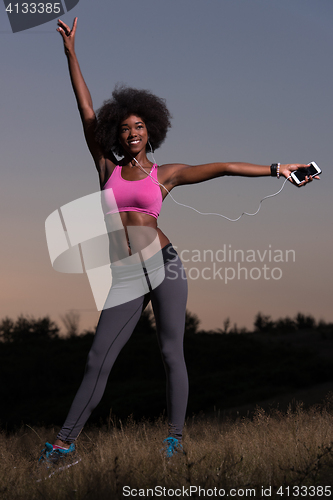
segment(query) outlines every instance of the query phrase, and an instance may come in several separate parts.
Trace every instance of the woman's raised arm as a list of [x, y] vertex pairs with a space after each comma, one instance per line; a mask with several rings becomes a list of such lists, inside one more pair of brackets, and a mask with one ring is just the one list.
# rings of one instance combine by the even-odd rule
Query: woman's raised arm
[[58, 26], [57, 30], [63, 38], [65, 54], [67, 58], [70, 76], [79, 111], [83, 125], [86, 141], [89, 149], [95, 161], [96, 166], [98, 170], [104, 167], [104, 155], [99, 145], [95, 139], [96, 116], [93, 107], [91, 95], [82, 75], [78, 61], [76, 56], [74, 47], [75, 41], [75, 36], [77, 25], [77, 18], [75, 18], [71, 29], [62, 21], [58, 19]]

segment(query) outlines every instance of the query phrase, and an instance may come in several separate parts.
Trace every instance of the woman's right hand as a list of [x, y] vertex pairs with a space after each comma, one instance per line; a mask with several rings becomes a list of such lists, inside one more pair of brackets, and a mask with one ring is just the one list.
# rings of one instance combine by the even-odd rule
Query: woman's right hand
[[61, 35], [63, 39], [65, 53], [66, 55], [71, 52], [74, 52], [74, 48], [75, 36], [77, 24], [77, 17], [73, 20], [73, 25], [71, 30], [64, 22], [59, 19], [58, 22], [58, 26], [57, 30]]

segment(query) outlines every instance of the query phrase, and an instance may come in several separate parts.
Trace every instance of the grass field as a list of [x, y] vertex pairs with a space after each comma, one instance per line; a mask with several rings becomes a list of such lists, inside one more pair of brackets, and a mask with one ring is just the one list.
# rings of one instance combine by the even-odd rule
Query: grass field
[[[288, 319], [272, 322], [265, 315], [253, 333], [198, 332], [189, 321], [185, 337], [185, 351], [190, 381], [189, 416], [184, 431], [184, 452], [168, 460], [161, 450], [167, 427], [164, 418], [155, 418], [165, 409], [165, 376], [153, 329], [144, 322], [123, 350], [112, 371], [110, 383], [99, 406], [95, 411], [77, 442], [80, 463], [45, 480], [48, 472], [36, 465], [45, 441], [53, 442], [59, 428], [52, 428], [51, 423], [62, 423], [81, 380], [87, 354], [93, 338], [92, 332], [79, 336], [58, 337], [55, 326], [48, 320], [4, 320], [0, 326], [0, 376], [4, 382], [0, 388], [2, 432], [0, 427], [0, 500], [107, 500], [133, 498], [326, 498], [333, 497], [333, 397], [327, 397], [324, 403], [319, 403], [332, 388], [333, 324], [316, 324], [304, 315], [298, 315], [294, 322]], [[53, 370], [49, 360], [60, 358], [66, 370]], [[112, 417], [104, 423], [112, 404], [112, 411], [123, 420]], [[132, 412], [135, 419], [125, 421]], [[198, 414], [203, 408], [205, 415]]]
[[47, 473], [36, 465], [38, 455], [46, 440], [53, 441], [57, 429], [33, 428], [24, 425], [14, 433], [1, 432], [0, 440], [1, 460], [0, 499], [54, 499], [107, 500], [139, 497], [154, 498], [168, 498], [173, 496], [180, 498], [221, 498], [225, 496], [236, 498], [326, 498], [332, 495], [333, 482], [333, 403], [329, 398], [325, 404], [304, 410], [300, 404], [284, 413], [273, 410], [268, 413], [258, 407], [252, 417], [230, 420], [226, 418], [198, 416], [187, 421], [183, 439], [184, 453], [168, 459], [160, 452], [167, 426], [162, 418], [154, 422], [142, 421], [138, 423], [129, 420], [124, 424], [110, 419], [106, 426], [85, 428], [77, 443], [77, 449], [82, 461], [68, 470], [56, 473], [49, 479], [45, 480]]

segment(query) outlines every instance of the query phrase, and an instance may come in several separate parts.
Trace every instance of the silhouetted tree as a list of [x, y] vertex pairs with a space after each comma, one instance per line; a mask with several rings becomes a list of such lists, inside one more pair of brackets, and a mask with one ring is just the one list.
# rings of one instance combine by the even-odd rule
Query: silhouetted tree
[[255, 319], [254, 324], [255, 329], [260, 332], [271, 332], [274, 328], [274, 322], [272, 321], [270, 316], [265, 316], [260, 312], [256, 315]]
[[275, 327], [277, 331], [289, 333], [297, 330], [297, 326], [296, 322], [292, 319], [288, 317], [284, 318], [282, 318], [278, 319], [275, 323]]
[[200, 324], [200, 321], [197, 315], [187, 310], [186, 309], [185, 328], [185, 333], [188, 334], [194, 334], [198, 332], [198, 328]]
[[60, 316], [66, 330], [66, 336], [70, 337], [77, 336], [79, 333], [79, 327], [80, 317], [79, 313], [76, 312], [72, 310], [61, 316]]
[[0, 339], [5, 342], [23, 342], [30, 341], [34, 339], [52, 339], [58, 336], [59, 332], [58, 326], [47, 316], [43, 318], [36, 319], [32, 317], [25, 317], [21, 314], [15, 322], [11, 319], [7, 317], [2, 320], [0, 324]]
[[298, 313], [295, 319], [296, 321], [297, 328], [298, 330], [309, 329], [314, 329], [316, 325], [316, 321], [315, 320], [311, 315], [305, 316], [304, 314]]
[[224, 320], [223, 325], [222, 333], [228, 333], [228, 331], [230, 327], [230, 318], [228, 317]]

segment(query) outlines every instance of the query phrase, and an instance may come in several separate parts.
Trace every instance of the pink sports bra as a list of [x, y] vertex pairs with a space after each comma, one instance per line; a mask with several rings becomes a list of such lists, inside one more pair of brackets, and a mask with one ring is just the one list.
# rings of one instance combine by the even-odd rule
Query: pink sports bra
[[122, 178], [121, 173], [122, 166], [116, 166], [108, 180], [102, 188], [102, 206], [105, 215], [120, 212], [133, 211], [148, 214], [158, 219], [162, 204], [162, 195], [160, 187], [157, 183], [157, 165], [154, 164], [149, 174], [156, 180], [156, 184], [147, 174], [146, 178], [136, 181], [129, 181]]

